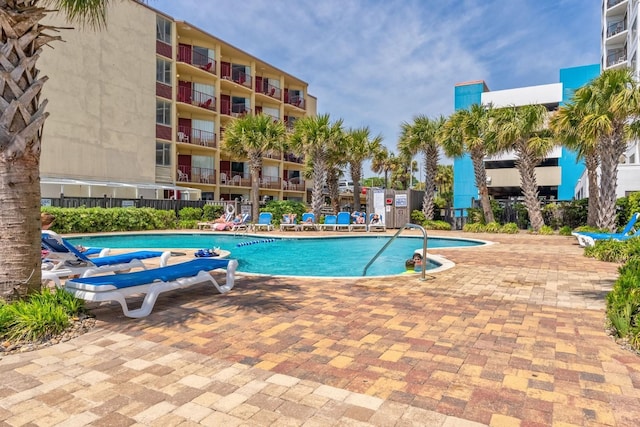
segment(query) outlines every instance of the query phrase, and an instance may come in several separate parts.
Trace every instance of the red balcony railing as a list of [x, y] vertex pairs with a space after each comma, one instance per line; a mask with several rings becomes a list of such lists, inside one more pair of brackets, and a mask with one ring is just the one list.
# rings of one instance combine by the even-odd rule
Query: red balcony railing
[[198, 129], [195, 129], [184, 126], [178, 126], [177, 135], [176, 140], [179, 142], [193, 144], [213, 148], [217, 147], [217, 141], [215, 133]]
[[226, 99], [221, 99], [220, 112], [222, 114], [229, 115], [235, 117], [242, 117], [247, 114], [251, 114], [253, 109], [248, 108], [244, 102], [231, 104], [230, 100]]
[[178, 56], [177, 60], [194, 66], [215, 75], [216, 73], [216, 61], [189, 46], [185, 46], [181, 45], [178, 49]]
[[230, 80], [238, 84], [248, 88], [253, 88], [252, 81], [252, 76], [242, 71], [235, 69], [223, 71], [221, 76], [223, 79]]
[[186, 166], [178, 166], [177, 175], [177, 181], [180, 182], [201, 183], [208, 184], [216, 184], [215, 173], [215, 169], [210, 168], [206, 168]]
[[279, 100], [281, 99], [282, 91], [281, 89], [275, 86], [271, 85], [265, 85], [265, 87], [259, 89], [259, 92], [266, 95]]
[[189, 87], [178, 87], [178, 95], [177, 93], [178, 102], [181, 102], [193, 105], [213, 111], [216, 111], [216, 100], [215, 96], [198, 91], [193, 89]]
[[292, 105], [299, 108], [304, 109], [306, 108], [305, 104], [305, 100], [301, 97], [295, 96], [291, 97], [291, 95], [289, 98], [285, 100], [285, 103]]

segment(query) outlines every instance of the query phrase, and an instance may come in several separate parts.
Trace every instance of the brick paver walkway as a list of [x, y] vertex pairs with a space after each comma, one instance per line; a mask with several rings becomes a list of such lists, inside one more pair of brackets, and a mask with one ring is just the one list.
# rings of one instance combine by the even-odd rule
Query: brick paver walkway
[[[201, 285], [161, 296], [151, 316], [138, 320], [124, 318], [118, 305], [97, 306], [98, 328], [74, 340], [35, 352], [5, 356], [0, 362], [0, 420], [6, 425], [176, 425], [253, 426], [259, 425], [350, 426], [637, 426], [640, 419], [640, 357], [619, 347], [604, 331], [604, 298], [617, 276], [617, 265], [586, 258], [570, 237], [521, 235], [477, 235], [497, 243], [481, 248], [433, 250], [455, 262], [456, 266], [422, 281], [406, 274], [392, 279], [334, 280], [239, 277], [233, 291], [223, 296]], [[433, 234], [468, 237], [458, 232]]]

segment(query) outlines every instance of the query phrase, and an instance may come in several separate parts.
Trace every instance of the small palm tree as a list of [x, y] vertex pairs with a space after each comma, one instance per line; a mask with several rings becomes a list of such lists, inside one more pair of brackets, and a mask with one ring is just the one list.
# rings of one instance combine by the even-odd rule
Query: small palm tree
[[389, 152], [386, 147], [382, 146], [374, 153], [371, 166], [372, 171], [376, 173], [384, 173], [384, 185], [385, 189], [389, 188], [389, 184], [388, 177], [389, 173], [392, 169], [393, 165], [393, 160], [394, 154]]
[[507, 107], [498, 109], [495, 118], [495, 127], [498, 149], [505, 152], [513, 151], [516, 156], [515, 164], [520, 174], [521, 188], [533, 230], [538, 232], [544, 225], [541, 208], [538, 196], [538, 188], [535, 169], [549, 153], [556, 144], [549, 131], [545, 126], [548, 115], [546, 107], [539, 105], [528, 105], [517, 107]]
[[344, 153], [346, 153], [346, 159], [349, 166], [351, 178], [353, 185], [354, 205], [355, 209], [359, 209], [359, 199], [361, 191], [360, 184], [362, 177], [363, 162], [368, 159], [371, 159], [380, 148], [383, 138], [379, 135], [373, 138], [370, 135], [370, 130], [367, 126], [362, 128], [349, 130], [346, 136], [346, 145]]
[[434, 196], [435, 180], [439, 158], [439, 142], [437, 138], [438, 133], [446, 121], [443, 116], [433, 119], [423, 115], [415, 117], [413, 123], [403, 123], [401, 137], [398, 146], [400, 151], [409, 156], [413, 156], [420, 152], [423, 156], [423, 160], [425, 167], [425, 190], [423, 198], [423, 206], [422, 210], [426, 219], [433, 220], [434, 212]]
[[494, 217], [489, 198], [484, 162], [484, 158], [494, 152], [493, 135], [490, 131], [490, 124], [493, 113], [492, 107], [475, 104], [466, 110], [458, 110], [449, 117], [438, 134], [438, 138], [446, 154], [451, 157], [460, 157], [465, 153], [469, 153], [474, 167], [475, 184], [478, 189], [482, 208], [486, 222], [494, 222]]
[[60, 9], [73, 23], [86, 23], [95, 28], [105, 25], [107, 1], [85, 0], [63, 0], [39, 1], [14, 0], [0, 2], [3, 27], [0, 37], [0, 60], [3, 72], [0, 111], [0, 187], [2, 194], [2, 211], [0, 218], [0, 299], [11, 299], [41, 289], [40, 214], [40, 172], [39, 168], [43, 125], [48, 114], [45, 110], [47, 101], [40, 101], [41, 90], [47, 79], [41, 76], [36, 66], [42, 47], [62, 38], [51, 33], [55, 28], [40, 24], [47, 14]]
[[451, 199], [453, 183], [454, 178], [453, 173], [453, 169], [452, 165], [438, 165], [435, 179], [438, 195], [446, 200], [449, 205], [451, 203]]
[[286, 132], [284, 124], [280, 121], [274, 121], [271, 116], [261, 114], [256, 116], [249, 115], [235, 119], [229, 125], [225, 133], [224, 144], [224, 149], [233, 154], [234, 157], [247, 158], [249, 162], [251, 181], [251, 193], [250, 198], [252, 205], [252, 218], [257, 220], [259, 213], [259, 193], [260, 175], [262, 168], [262, 158], [268, 151], [275, 150], [281, 151], [284, 149]]
[[588, 206], [587, 225], [597, 228], [598, 220], [599, 193], [598, 182], [598, 168], [600, 163], [597, 148], [597, 140], [591, 136], [582, 134], [582, 129], [581, 124], [585, 116], [585, 106], [575, 94], [571, 102], [560, 107], [550, 120], [550, 126], [554, 133], [554, 137], [563, 145], [576, 151], [579, 159], [584, 159], [587, 172], [588, 186]]
[[341, 119], [332, 123], [328, 114], [313, 117], [309, 116], [296, 121], [294, 126], [294, 130], [290, 137], [291, 148], [297, 153], [304, 154], [313, 171], [312, 206], [313, 212], [318, 219], [324, 202], [322, 190], [327, 178], [327, 170], [329, 165], [330, 147], [340, 142], [343, 137], [343, 131], [342, 127], [343, 123]]

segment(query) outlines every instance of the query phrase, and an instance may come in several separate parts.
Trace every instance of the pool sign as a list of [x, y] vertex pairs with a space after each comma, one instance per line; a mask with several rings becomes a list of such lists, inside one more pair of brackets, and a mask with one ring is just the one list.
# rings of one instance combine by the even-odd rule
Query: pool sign
[[406, 208], [408, 204], [407, 195], [408, 194], [396, 194], [395, 197], [395, 206], [397, 207], [401, 207]]

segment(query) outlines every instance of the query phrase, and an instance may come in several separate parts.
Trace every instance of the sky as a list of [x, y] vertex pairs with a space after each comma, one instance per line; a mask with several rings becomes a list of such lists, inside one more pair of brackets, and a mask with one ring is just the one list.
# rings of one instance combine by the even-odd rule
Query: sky
[[318, 99], [318, 114], [329, 113], [332, 120], [343, 119], [345, 128], [369, 127], [373, 136], [379, 134], [390, 151], [397, 152], [396, 146], [402, 123], [412, 121], [417, 114], [432, 117], [449, 116], [453, 111], [454, 84], [483, 79], [491, 91], [558, 82], [560, 68], [600, 63], [601, 0], [230, 0], [147, 0], [147, 4], [179, 20], [183, 20], [308, 83], [308, 92]]

